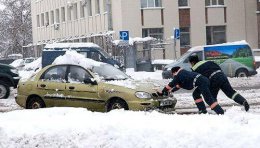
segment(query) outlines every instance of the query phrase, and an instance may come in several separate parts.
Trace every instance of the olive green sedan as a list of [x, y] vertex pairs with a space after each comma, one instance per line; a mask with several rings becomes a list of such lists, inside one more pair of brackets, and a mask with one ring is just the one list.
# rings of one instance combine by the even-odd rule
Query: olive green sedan
[[177, 101], [173, 96], [159, 96], [155, 93], [158, 86], [150, 82], [135, 81], [121, 71], [110, 65], [106, 64], [102, 64], [97, 66], [93, 66], [90, 70], [77, 65], [65, 64], [60, 65], [50, 65], [44, 68], [35, 75], [26, 80], [21, 80], [18, 85], [16, 100], [17, 104], [27, 109], [34, 109], [48, 107], [83, 107], [93, 111], [99, 111], [103, 112], [115, 109], [121, 109], [138, 111], [157, 110], [165, 112], [173, 111]]

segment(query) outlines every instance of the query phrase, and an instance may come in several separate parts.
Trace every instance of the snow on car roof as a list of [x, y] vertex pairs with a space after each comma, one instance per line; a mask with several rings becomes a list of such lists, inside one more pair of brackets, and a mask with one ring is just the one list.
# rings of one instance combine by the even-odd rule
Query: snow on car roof
[[79, 65], [85, 68], [92, 68], [94, 66], [100, 66], [101, 64], [105, 64], [107, 63], [98, 62], [92, 59], [86, 58], [84, 55], [80, 54], [73, 50], [67, 50], [65, 54], [56, 58], [52, 64], [68, 64]]
[[99, 48], [101, 47], [96, 44], [89, 42], [85, 43], [58, 43], [48, 44], [44, 47], [45, 49], [48, 48], [74, 48], [85, 47], [92, 48], [90, 47]]
[[207, 47], [220, 46], [235, 45], [248, 45], [248, 43], [244, 40], [240, 41], [230, 42], [219, 44], [210, 45], [200, 46], [196, 46], [189, 49], [188, 51], [199, 51], [203, 50], [204, 47]]

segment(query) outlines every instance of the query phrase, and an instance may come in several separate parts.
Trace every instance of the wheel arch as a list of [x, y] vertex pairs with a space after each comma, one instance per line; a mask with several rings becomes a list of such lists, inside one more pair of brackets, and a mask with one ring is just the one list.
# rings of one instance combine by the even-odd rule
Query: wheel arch
[[26, 109], [28, 109], [29, 102], [33, 99], [37, 97], [37, 98], [41, 99], [44, 103], [44, 107], [46, 107], [46, 105], [43, 99], [41, 98], [43, 97], [39, 97], [41, 96], [34, 94], [32, 94], [28, 96], [26, 102]]
[[128, 103], [122, 98], [118, 97], [112, 97], [106, 101], [105, 107], [106, 113], [108, 110], [108, 105], [112, 102], [116, 100], [120, 100], [124, 102], [126, 105], [128, 111], [129, 109]]
[[238, 72], [242, 71], [246, 72], [246, 77], [250, 76], [249, 75], [249, 70], [248, 69], [244, 67], [241, 67], [237, 69], [235, 73], [235, 77], [239, 77], [238, 76], [239, 73]]

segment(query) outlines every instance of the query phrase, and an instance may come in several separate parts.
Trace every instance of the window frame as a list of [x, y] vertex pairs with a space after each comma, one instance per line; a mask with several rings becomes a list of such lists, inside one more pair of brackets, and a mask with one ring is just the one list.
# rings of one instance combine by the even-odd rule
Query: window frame
[[[141, 9], [146, 9], [149, 8], [147, 9], [152, 8], [162, 8], [162, 0], [141, 0], [140, 3], [141, 1]], [[150, 5], [149, 1], [153, 1], [153, 6], [148, 6]], [[156, 6], [156, 1], [158, 2], [158, 6]], [[143, 6], [143, 2], [144, 4], [146, 2], [145, 6]]]
[[[161, 36], [161, 38], [157, 38], [155, 39], [163, 41], [164, 37], [164, 28], [163, 27], [161, 28], [142, 28], [142, 37], [153, 37], [156, 38], [153, 36]], [[156, 30], [155, 29], [158, 29], [162, 31], [160, 32], [152, 32]], [[147, 35], [148, 36], [145, 35], [146, 33], [143, 32], [147, 32]]]
[[[207, 45], [219, 44], [227, 42], [227, 27], [225, 26], [207, 26], [206, 29], [206, 37]], [[222, 42], [216, 42], [215, 37], [216, 39], [216, 34], [219, 33], [223, 33], [224, 35], [224, 39], [223, 37], [224, 41]], [[216, 30], [217, 27], [222, 27], [225, 29], [223, 30]], [[210, 32], [210, 39], [209, 39], [208, 35], [209, 35]], [[209, 33], [208, 31], [209, 29], [210, 31]]]
[[[216, 3], [217, 4], [213, 4], [213, 0], [206, 0], [205, 1], [205, 5], [206, 7], [210, 7], [214, 6], [212, 7], [217, 6], [225, 6], [225, 0], [218, 0], [214, 0]], [[220, 1], [223, 3], [224, 4], [220, 4]]]
[[[190, 31], [190, 27], [180, 27], [180, 43], [180, 47], [184, 48], [189, 47], [191, 46], [191, 42]], [[189, 40], [189, 44], [184, 44], [186, 45], [183, 44], [182, 46], [181, 42], [182, 44], [182, 39], [183, 35], [188, 35], [189, 39], [187, 40]], [[188, 29], [188, 31], [183, 31], [183, 29]]]
[[183, 0], [178, 0], [178, 7], [182, 8], [183, 7], [189, 7], [190, 6], [189, 1], [190, 0], [186, 0], [187, 4], [188, 5], [183, 6], [185, 5], [181, 6], [180, 5], [180, 1], [185, 1]]
[[[73, 83], [71, 82], [70, 81], [71, 76], [70, 78], [71, 70], [73, 68], [77, 68], [83, 70], [85, 72], [85, 76], [87, 74], [88, 75], [90, 79], [94, 78], [89, 72], [89, 71], [82, 67], [77, 65], [69, 65], [68, 72], [67, 80], [68, 79], [67, 81], [70, 83]], [[83, 81], [77, 81], [80, 83], [84, 83], [84, 79], [87, 77], [85, 77], [83, 80]], [[76, 80], [75, 82], [77, 82]]]

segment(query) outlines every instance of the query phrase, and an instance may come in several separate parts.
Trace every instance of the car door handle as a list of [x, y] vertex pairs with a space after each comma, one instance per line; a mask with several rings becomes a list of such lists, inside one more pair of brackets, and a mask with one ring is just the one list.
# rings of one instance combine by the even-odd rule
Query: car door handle
[[70, 91], [71, 90], [75, 89], [75, 87], [73, 86], [69, 86]]
[[40, 87], [45, 88], [47, 86], [45, 84], [41, 84]]

